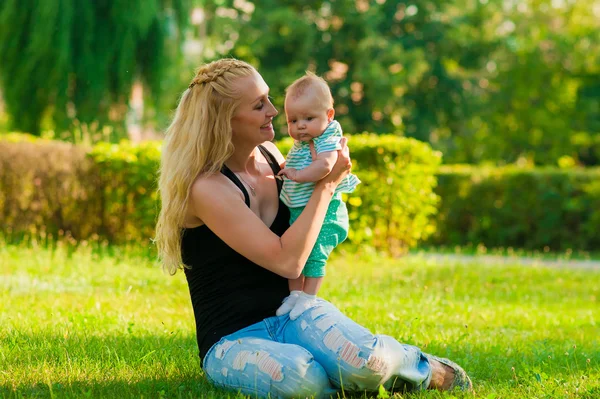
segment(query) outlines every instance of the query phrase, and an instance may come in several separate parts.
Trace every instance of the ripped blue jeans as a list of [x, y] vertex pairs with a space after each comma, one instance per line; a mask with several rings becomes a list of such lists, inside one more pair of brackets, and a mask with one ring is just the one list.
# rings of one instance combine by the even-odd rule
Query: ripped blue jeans
[[427, 388], [431, 379], [431, 370], [428, 360], [418, 347], [401, 344], [390, 336], [374, 334], [342, 314], [334, 305], [319, 298], [316, 305], [306, 311], [297, 320], [291, 321], [288, 315], [274, 316], [224, 337], [208, 351], [204, 359], [203, 368], [206, 376], [216, 386], [240, 391], [245, 394], [261, 397], [280, 398], [308, 397], [323, 398], [335, 397], [342, 389], [347, 392], [377, 391], [382, 384], [388, 391], [418, 390]]

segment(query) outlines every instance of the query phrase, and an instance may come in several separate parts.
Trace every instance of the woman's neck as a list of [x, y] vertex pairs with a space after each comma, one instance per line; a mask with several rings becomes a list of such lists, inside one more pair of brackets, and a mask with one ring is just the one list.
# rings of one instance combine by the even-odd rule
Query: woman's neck
[[256, 153], [255, 151], [256, 147], [240, 148], [236, 146], [236, 149], [234, 153], [226, 162], [227, 167], [232, 171], [237, 173], [244, 172], [250, 174], [254, 174], [258, 169], [256, 162]]

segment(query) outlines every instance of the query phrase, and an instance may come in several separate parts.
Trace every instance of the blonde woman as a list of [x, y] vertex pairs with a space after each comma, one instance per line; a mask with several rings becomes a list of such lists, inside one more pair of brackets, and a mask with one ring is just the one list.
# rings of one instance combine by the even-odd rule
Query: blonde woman
[[285, 159], [271, 142], [274, 136], [272, 121], [278, 112], [269, 99], [269, 88], [257, 71], [247, 63], [232, 59], [223, 59], [202, 66], [182, 96], [173, 120], [167, 131], [162, 154], [159, 185], [162, 207], [157, 225], [156, 240], [164, 268], [173, 275], [183, 265], [189, 287], [196, 323], [198, 343], [203, 370], [208, 379], [217, 386], [263, 397], [280, 398], [334, 395], [342, 385], [346, 391], [376, 391], [380, 385], [392, 390], [447, 389], [457, 387], [470, 390], [470, 381], [462, 369], [450, 361], [424, 354], [416, 347], [399, 343], [389, 336], [375, 335], [346, 317], [330, 303], [321, 299], [294, 321], [287, 315], [275, 316], [276, 310], [288, 294], [287, 280], [299, 276], [315, 243], [335, 188], [349, 172], [351, 165], [345, 139], [331, 173], [317, 183], [308, 204], [293, 225], [289, 226], [289, 210], [279, 201], [280, 181], [275, 178]]

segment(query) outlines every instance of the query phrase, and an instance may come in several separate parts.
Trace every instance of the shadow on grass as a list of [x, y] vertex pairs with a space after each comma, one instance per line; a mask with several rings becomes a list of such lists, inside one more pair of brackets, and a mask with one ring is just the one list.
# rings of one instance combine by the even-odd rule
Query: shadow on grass
[[113, 381], [71, 381], [67, 383], [49, 383], [41, 382], [34, 384], [26, 384], [13, 387], [0, 387], [0, 397], [5, 398], [126, 398], [132, 397], [161, 398], [222, 398], [227, 397], [227, 393], [213, 388], [201, 375], [196, 378], [192, 376], [181, 378], [151, 378], [134, 381], [117, 380]]

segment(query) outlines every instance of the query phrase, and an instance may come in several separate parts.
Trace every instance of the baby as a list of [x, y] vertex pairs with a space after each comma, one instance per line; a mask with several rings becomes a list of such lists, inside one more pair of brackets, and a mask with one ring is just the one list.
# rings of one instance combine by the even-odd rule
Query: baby
[[[326, 82], [321, 78], [307, 71], [307, 74], [290, 85], [286, 90], [285, 109], [289, 134], [295, 141], [287, 156], [285, 167], [279, 173], [287, 178], [284, 182], [280, 198], [290, 209], [290, 225], [296, 220], [306, 205], [314, 188], [315, 182], [329, 174], [337, 159], [342, 131], [340, 124], [334, 120], [333, 98]], [[293, 321], [314, 304], [325, 273], [326, 262], [333, 249], [347, 238], [349, 226], [348, 212], [341, 196], [342, 192], [348, 193], [353, 191], [360, 181], [355, 175], [349, 174], [338, 186], [328, 208], [322, 228], [301, 275], [298, 279], [289, 281], [290, 294], [276, 312], [278, 316], [288, 313]]]

